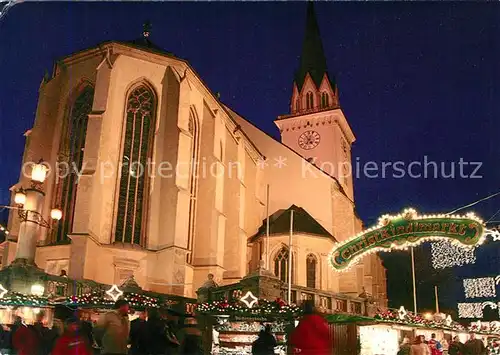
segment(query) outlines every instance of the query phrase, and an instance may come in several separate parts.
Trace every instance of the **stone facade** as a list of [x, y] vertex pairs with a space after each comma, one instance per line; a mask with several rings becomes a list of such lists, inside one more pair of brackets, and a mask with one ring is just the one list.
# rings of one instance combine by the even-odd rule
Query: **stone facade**
[[[34, 127], [27, 139], [23, 164], [44, 159], [52, 169], [44, 184], [45, 198], [42, 214], [48, 220], [51, 207], [61, 202], [56, 192], [65, 179], [57, 176], [55, 167], [64, 154], [62, 141], [68, 134], [67, 127], [75, 100], [83, 87], [90, 86], [94, 91], [91, 111], [88, 115], [82, 165], [75, 188], [70, 228], [62, 240], [55, 240], [55, 235], [68, 215], [51, 230], [42, 230], [36, 252], [36, 264], [48, 273], [57, 274], [66, 269], [70, 278], [88, 279], [107, 284], [120, 284], [132, 275], [143, 289], [192, 297], [211, 272], [220, 285], [237, 282], [257, 269], [264, 254], [256, 252], [257, 243], [249, 243], [266, 217], [266, 185], [270, 186], [269, 214], [294, 204], [304, 209], [339, 242], [362, 229], [354, 210], [352, 180], [345, 185], [306, 160], [291, 148], [273, 139], [221, 103], [206, 86], [187, 62], [161, 52], [125, 43], [110, 42], [65, 58], [57, 63], [52, 79], [42, 81]], [[127, 97], [139, 85], [149, 88], [154, 95], [154, 125], [150, 153], [153, 171], [146, 174], [143, 232], [140, 243], [118, 241], [115, 237], [119, 215], [120, 169], [126, 135]], [[312, 252], [318, 259], [316, 289], [358, 295], [365, 289], [385, 305], [385, 273], [379, 258], [371, 255], [349, 273], [338, 275], [328, 267], [326, 258], [335, 240], [316, 235], [299, 234], [294, 235], [292, 251], [297, 261], [293, 281], [297, 286], [306, 286], [306, 256]], [[10, 239], [3, 244], [3, 267], [12, 263], [20, 223], [16, 214], [11, 214], [9, 221]], [[289, 237], [284, 234], [271, 237], [269, 255], [271, 261], [281, 245], [287, 245]], [[347, 122], [339, 109], [332, 113], [332, 140]], [[22, 172], [16, 188], [28, 184], [28, 177]], [[160, 171], [161, 162], [167, 162], [171, 168]], [[196, 174], [193, 173], [193, 159], [197, 161]], [[283, 132], [289, 123], [280, 122]], [[278, 166], [276, 159], [282, 159], [282, 166]]]

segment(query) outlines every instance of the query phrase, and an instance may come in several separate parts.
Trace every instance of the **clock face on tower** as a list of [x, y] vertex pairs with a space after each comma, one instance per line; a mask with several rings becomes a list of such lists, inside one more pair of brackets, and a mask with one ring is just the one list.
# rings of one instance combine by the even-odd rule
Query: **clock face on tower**
[[311, 130], [307, 131], [306, 131], [300, 135], [298, 139], [298, 143], [299, 147], [305, 150], [309, 150], [315, 148], [320, 142], [320, 136], [318, 132]]

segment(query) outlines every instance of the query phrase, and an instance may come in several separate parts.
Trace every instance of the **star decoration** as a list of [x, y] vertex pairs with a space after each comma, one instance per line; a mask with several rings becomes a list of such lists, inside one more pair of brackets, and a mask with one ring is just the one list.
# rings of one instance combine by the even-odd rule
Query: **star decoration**
[[497, 309], [497, 304], [494, 304], [496, 303], [489, 301], [487, 301], [482, 303], [482, 308], [483, 310], [486, 306], [490, 306], [492, 310], [493, 309]]
[[486, 230], [486, 234], [490, 235], [492, 237], [493, 241], [500, 241], [500, 230]]
[[108, 295], [115, 301], [123, 295], [123, 291], [120, 290], [117, 285], [113, 285], [106, 293]]
[[256, 304], [258, 300], [253, 294], [251, 291], [249, 291], [239, 300], [242, 302], [249, 308], [251, 308]]
[[399, 319], [403, 320], [407, 316], [407, 312], [404, 307], [405, 306], [401, 306], [398, 312]]
[[274, 158], [275, 161], [274, 166], [278, 168], [281, 168], [288, 165], [286, 163], [287, 159], [288, 158], [280, 156], [276, 158]]
[[3, 287], [4, 286], [0, 284], [0, 298], [1, 298], [5, 297], [3, 296], [9, 291]]

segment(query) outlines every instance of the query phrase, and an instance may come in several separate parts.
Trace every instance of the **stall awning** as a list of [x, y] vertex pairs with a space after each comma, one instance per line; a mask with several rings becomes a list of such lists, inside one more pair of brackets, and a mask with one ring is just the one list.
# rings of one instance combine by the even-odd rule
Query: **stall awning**
[[364, 316], [344, 314], [331, 314], [331, 315], [324, 316], [328, 323], [355, 324], [360, 324], [364, 325], [369, 324], [374, 324], [379, 323], [378, 321], [373, 318]]

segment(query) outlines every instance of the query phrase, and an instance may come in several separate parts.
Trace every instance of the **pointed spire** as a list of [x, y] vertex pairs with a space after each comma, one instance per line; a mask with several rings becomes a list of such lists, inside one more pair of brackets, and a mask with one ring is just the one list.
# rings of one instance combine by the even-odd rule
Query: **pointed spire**
[[[313, 1], [308, 1], [307, 9], [306, 26], [305, 37], [304, 37], [302, 53], [300, 61], [300, 66], [295, 75], [295, 81], [300, 91], [304, 83], [307, 73], [309, 73], [318, 88], [319, 87], [325, 73], [327, 73], [327, 65], [322, 43], [318, 24], [315, 13]], [[332, 80], [332, 88], [334, 88], [334, 84]]]

